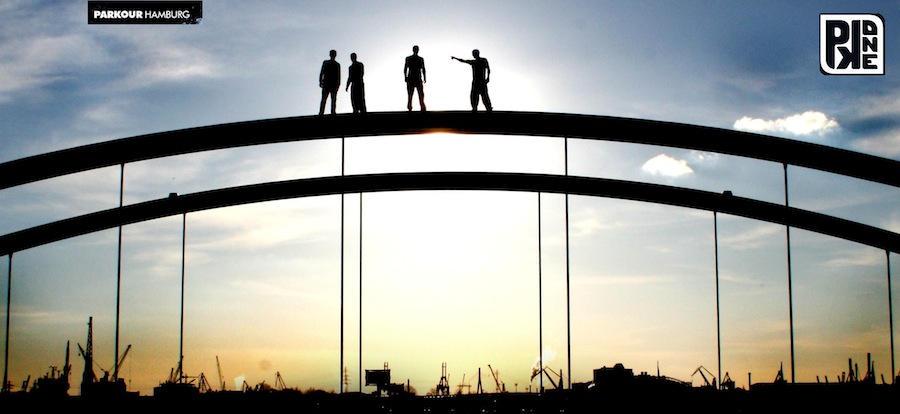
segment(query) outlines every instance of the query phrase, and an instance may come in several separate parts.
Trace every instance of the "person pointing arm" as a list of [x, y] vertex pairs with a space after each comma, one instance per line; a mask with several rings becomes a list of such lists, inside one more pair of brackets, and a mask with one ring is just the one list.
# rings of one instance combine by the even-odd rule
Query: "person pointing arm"
[[481, 57], [478, 48], [472, 51], [474, 59], [468, 60], [451, 56], [451, 59], [469, 64], [472, 68], [473, 77], [472, 82], [472, 86], [470, 96], [470, 101], [473, 113], [477, 109], [479, 98], [483, 100], [485, 108], [488, 112], [492, 112], [492, 105], [488, 93], [487, 84], [490, 79], [490, 67], [487, 59]]

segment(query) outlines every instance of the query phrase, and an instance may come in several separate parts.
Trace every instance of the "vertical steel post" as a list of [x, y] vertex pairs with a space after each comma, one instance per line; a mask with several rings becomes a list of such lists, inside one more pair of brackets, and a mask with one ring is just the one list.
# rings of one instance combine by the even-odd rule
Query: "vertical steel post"
[[539, 364], [539, 393], [543, 394], [543, 346], [542, 323], [542, 262], [541, 209], [541, 193], [538, 192], [537, 204], [538, 234], [538, 288], [539, 320], [539, 352], [538, 356]]
[[[567, 319], [567, 368], [569, 373], [568, 382], [568, 388], [571, 389], [572, 371], [571, 325], [570, 284], [570, 238], [569, 199], [569, 193], [565, 192], [565, 217], [566, 225], [565, 229], [566, 245], [566, 297]], [[564, 170], [565, 176], [568, 176], [568, 137], [564, 137], [564, 149], [565, 165]]]
[[896, 382], [897, 374], [895, 363], [894, 333], [893, 320], [892, 290], [890, 255], [890, 251], [886, 250], [887, 285], [889, 308], [889, 320], [890, 342], [891, 362], [892, 372], [891, 379], [893, 384]]
[[[790, 341], [791, 365], [791, 383], [795, 383], [795, 356], [794, 333], [793, 308], [792, 291], [792, 275], [791, 252], [790, 229], [790, 224], [786, 223], [786, 243], [787, 263], [788, 285], [789, 307]], [[788, 167], [787, 163], [783, 163], [784, 173], [784, 183], [785, 205], [786, 209], [789, 208], [788, 172]]]
[[363, 255], [363, 193], [360, 193], [359, 202], [359, 392], [362, 393], [363, 379], [363, 340], [362, 329], [363, 308], [362, 304], [363, 294], [363, 265], [362, 267]]
[[181, 305], [179, 351], [179, 378], [178, 382], [181, 382], [184, 377], [183, 368], [183, 343], [184, 321], [184, 299], [185, 277], [185, 262], [186, 240], [186, 212], [183, 213], [182, 234], [182, 249], [181, 272]]
[[6, 320], [4, 366], [4, 374], [2, 387], [0, 387], [0, 393], [4, 393], [8, 392], [7, 388], [8, 380], [9, 343], [10, 329], [11, 301], [12, 277], [12, 265], [13, 253], [8, 254], [8, 276], [6, 314]]
[[[118, 225], [117, 267], [116, 302], [116, 314], [115, 341], [114, 348], [116, 365], [113, 374], [113, 381], [117, 381], [118, 377], [119, 346], [120, 320], [121, 287], [122, 251], [122, 225]], [[123, 206], [124, 192], [124, 171], [125, 165], [123, 162], [120, 166], [120, 181], [119, 204], [120, 210]]]
[[718, 368], [719, 388], [721, 389], [722, 374], [721, 361], [721, 334], [720, 311], [720, 296], [719, 273], [718, 237], [717, 220], [717, 212], [713, 210], [714, 224], [714, 251], [716, 295], [716, 310], [717, 332], [717, 344]]
[[[344, 308], [344, 255], [345, 245], [344, 241], [345, 231], [345, 193], [341, 192], [341, 201], [340, 250], [340, 341], [340, 353], [339, 387], [340, 393], [344, 393], [344, 388], [343, 379], [345, 366], [344, 359], [344, 325], [345, 321]], [[341, 175], [344, 176], [345, 172], [345, 138], [341, 136]]]

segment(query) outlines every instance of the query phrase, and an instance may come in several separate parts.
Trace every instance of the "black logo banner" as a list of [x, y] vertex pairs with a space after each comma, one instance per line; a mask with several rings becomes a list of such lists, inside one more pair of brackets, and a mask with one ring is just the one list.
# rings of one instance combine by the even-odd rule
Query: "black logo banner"
[[88, 24], [200, 24], [202, 19], [202, 1], [88, 1]]

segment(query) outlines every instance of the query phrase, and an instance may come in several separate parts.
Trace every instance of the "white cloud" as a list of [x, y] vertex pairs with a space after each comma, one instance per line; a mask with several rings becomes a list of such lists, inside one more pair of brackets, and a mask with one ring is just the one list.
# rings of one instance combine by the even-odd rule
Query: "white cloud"
[[181, 82], [203, 78], [217, 78], [215, 65], [208, 54], [200, 50], [175, 43], [163, 45], [150, 45], [142, 44], [137, 48], [142, 49], [141, 60], [142, 64], [132, 73], [131, 82], [144, 86], [158, 83], [175, 82]]
[[873, 249], [864, 249], [845, 252], [838, 252], [829, 259], [826, 260], [826, 264], [830, 267], [845, 267], [866, 266], [877, 267], [884, 264], [885, 257], [883, 252]]
[[638, 285], [658, 285], [673, 282], [672, 276], [656, 275], [642, 275], [636, 274], [634, 275], [615, 275], [593, 276], [586, 276], [579, 279], [575, 283], [580, 286], [615, 286]]
[[6, 44], [0, 45], [0, 102], [10, 101], [25, 91], [32, 91], [70, 76], [72, 71], [92, 67], [104, 61], [104, 57], [96, 51], [95, 45], [87, 38], [77, 35], [63, 35], [61, 36], [37, 36], [29, 38], [22, 36], [8, 40]]
[[887, 220], [887, 224], [883, 227], [889, 230], [895, 232], [900, 233], [900, 213], [895, 213]]
[[866, 96], [864, 102], [859, 104], [859, 117], [864, 118], [881, 118], [885, 117], [891, 119], [896, 118], [900, 113], [900, 92], [895, 92], [888, 95], [878, 97]]
[[[127, 86], [126, 89], [151, 86], [160, 83], [175, 83], [199, 79], [216, 78], [222, 76], [222, 69], [207, 51], [174, 36], [148, 36], [146, 31], [133, 30], [123, 34], [115, 32], [89, 33], [81, 31], [72, 31], [56, 34], [36, 34], [22, 22], [16, 22], [18, 26], [4, 29], [0, 34], [4, 41], [0, 45], [0, 103], [12, 101], [24, 93], [32, 95], [55, 82], [67, 80], [80, 81], [87, 79], [83, 74], [120, 69], [126, 72], [126, 79], [112, 84], [117, 87]], [[112, 45], [126, 44], [129, 54], [116, 53]]]
[[858, 140], [853, 143], [854, 148], [860, 151], [877, 155], [888, 157], [900, 157], [900, 129], [895, 129], [879, 135]]
[[753, 118], [746, 116], [736, 121], [733, 126], [737, 130], [756, 132], [786, 132], [797, 135], [807, 135], [813, 133], [823, 134], [831, 131], [839, 127], [838, 121], [829, 118], [823, 113], [815, 111], [807, 111], [803, 113], [773, 120], [769, 120], [758, 118]]
[[[862, 131], [865, 135], [851, 144], [856, 150], [880, 156], [891, 157], [900, 157], [900, 125], [891, 122], [883, 129], [875, 129], [870, 132]], [[875, 124], [881, 124], [881, 120], [893, 120], [900, 119], [900, 92], [895, 92], [881, 97], [869, 97], [858, 105], [859, 109], [858, 118], [864, 122], [876, 121]]]
[[642, 170], [653, 175], [661, 175], [671, 177], [676, 177], [693, 173], [693, 169], [689, 166], [685, 160], [679, 160], [665, 154], [660, 154], [649, 160], [642, 165]]
[[784, 227], [769, 223], [762, 223], [732, 236], [726, 237], [722, 237], [720, 243], [727, 245], [736, 250], [755, 249], [765, 246], [775, 238], [779, 237], [779, 233], [784, 231]]

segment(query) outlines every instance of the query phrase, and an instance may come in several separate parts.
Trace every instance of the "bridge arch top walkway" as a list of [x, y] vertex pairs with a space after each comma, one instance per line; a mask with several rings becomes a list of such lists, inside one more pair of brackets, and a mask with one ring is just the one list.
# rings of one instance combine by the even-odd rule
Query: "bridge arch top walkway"
[[677, 123], [607, 116], [535, 112], [491, 112], [449, 111], [445, 112], [379, 112], [362, 115], [343, 114], [334, 116], [302, 116], [230, 123], [148, 134], [71, 148], [10, 161], [0, 164], [0, 189], [93, 169], [170, 156], [221, 149], [264, 144], [347, 137], [422, 134], [440, 132], [467, 134], [561, 137], [612, 141], [692, 149], [740, 156], [804, 167], [889, 185], [900, 188], [900, 162], [885, 158], [812, 143], [732, 130]]

